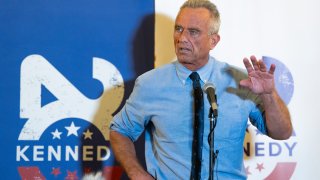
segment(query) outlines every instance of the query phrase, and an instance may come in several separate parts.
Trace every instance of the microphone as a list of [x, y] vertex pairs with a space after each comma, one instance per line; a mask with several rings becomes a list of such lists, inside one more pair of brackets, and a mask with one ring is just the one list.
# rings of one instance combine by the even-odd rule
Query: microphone
[[218, 113], [218, 108], [216, 98], [215, 90], [215, 86], [211, 83], [206, 83], [203, 88], [205, 92], [207, 95], [208, 100], [211, 106], [211, 108], [213, 112], [214, 117], [217, 117]]

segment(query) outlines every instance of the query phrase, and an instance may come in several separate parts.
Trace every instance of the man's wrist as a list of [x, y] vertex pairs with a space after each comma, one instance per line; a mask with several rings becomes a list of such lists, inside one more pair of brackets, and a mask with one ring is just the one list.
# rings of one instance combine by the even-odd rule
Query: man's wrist
[[273, 90], [269, 93], [264, 93], [259, 95], [263, 102], [269, 102], [273, 100], [278, 96], [277, 93], [276, 89]]
[[138, 170], [140, 171], [136, 171], [132, 173], [128, 174], [129, 178], [133, 180], [153, 180], [154, 178], [149, 174], [145, 171], [143, 170]]

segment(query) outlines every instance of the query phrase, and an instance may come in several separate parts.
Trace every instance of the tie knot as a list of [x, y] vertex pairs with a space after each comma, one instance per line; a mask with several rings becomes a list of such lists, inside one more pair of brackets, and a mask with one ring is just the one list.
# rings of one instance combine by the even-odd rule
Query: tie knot
[[193, 85], [194, 89], [200, 88], [201, 87], [200, 82], [200, 77], [198, 73], [196, 72], [192, 72], [189, 77], [191, 77], [189, 78], [193, 81]]
[[193, 82], [201, 80], [200, 79], [200, 77], [198, 73], [196, 72], [192, 72], [189, 77], [190, 77], [190, 78]]

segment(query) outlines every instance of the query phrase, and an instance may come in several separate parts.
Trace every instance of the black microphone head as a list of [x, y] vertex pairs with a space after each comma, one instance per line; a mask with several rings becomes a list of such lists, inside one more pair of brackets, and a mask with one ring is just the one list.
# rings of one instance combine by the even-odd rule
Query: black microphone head
[[213, 83], [211, 83], [209, 82], [205, 84], [203, 88], [206, 93], [208, 93], [208, 91], [211, 87], [215, 92], [215, 87]]

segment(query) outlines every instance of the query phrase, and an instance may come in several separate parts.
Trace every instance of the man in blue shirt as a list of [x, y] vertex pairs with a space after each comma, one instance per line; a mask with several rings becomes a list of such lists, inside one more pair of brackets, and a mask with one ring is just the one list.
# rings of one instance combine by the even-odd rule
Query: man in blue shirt
[[[193, 101], [193, 90], [192, 81], [189, 76], [193, 72], [197, 72], [200, 76], [202, 88], [205, 83], [211, 83], [215, 85], [219, 115], [217, 124], [215, 128], [215, 145], [214, 149], [219, 151], [214, 172], [217, 179], [245, 179], [246, 175], [243, 163], [243, 143], [248, 119], [263, 133], [275, 139], [286, 139], [291, 136], [292, 128], [290, 117], [287, 107], [278, 95], [275, 88], [273, 74], [275, 70], [275, 65], [271, 65], [269, 71], [263, 62], [252, 56], [243, 60], [248, 74], [237, 68], [217, 60], [209, 55], [209, 51], [215, 47], [221, 38], [218, 33], [220, 22], [219, 13], [214, 4], [205, 0], [189, 0], [182, 5], [175, 22], [174, 38], [175, 50], [177, 57], [177, 61], [159, 68], [150, 71], [137, 78], [133, 92], [122, 109], [114, 118], [110, 126], [110, 139], [114, 154], [126, 172], [130, 179], [190, 179], [191, 168], [194, 112]], [[207, 139], [209, 132], [209, 121], [205, 120], [204, 125], [201, 173], [201, 179], [209, 179], [209, 147]], [[141, 134], [145, 129], [145, 153], [147, 170], [144, 170], [137, 160], [133, 143]], [[204, 105], [204, 117], [208, 117], [210, 105], [206, 99]]]

